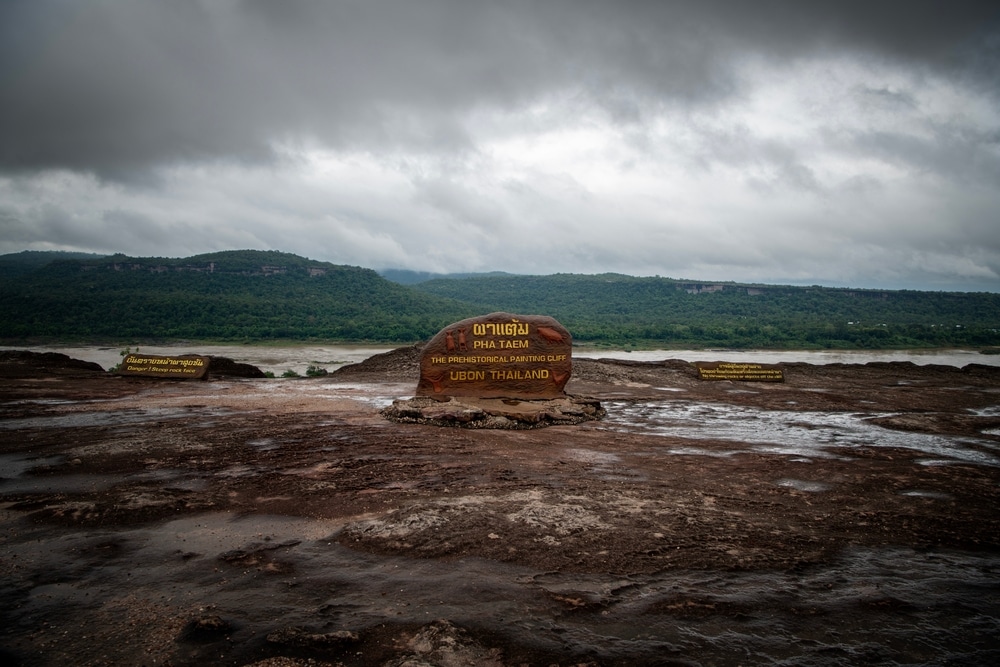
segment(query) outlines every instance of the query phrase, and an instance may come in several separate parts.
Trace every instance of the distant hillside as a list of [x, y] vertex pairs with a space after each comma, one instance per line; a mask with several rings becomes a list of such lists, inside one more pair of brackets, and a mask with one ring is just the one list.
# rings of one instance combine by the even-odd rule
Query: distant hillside
[[32, 339], [139, 341], [152, 339], [307, 340], [410, 342], [427, 339], [447, 324], [466, 317], [497, 311], [554, 316], [570, 329], [576, 341], [617, 346], [807, 348], [1000, 347], [1000, 295], [991, 293], [942, 293], [737, 284], [634, 277], [617, 274], [528, 276], [491, 273], [397, 285], [369, 269], [331, 264], [275, 251], [228, 251], [179, 259], [137, 258], [121, 255], [40, 261], [34, 256], [12, 260], [18, 269], [0, 279], [0, 338], [10, 341]]
[[17, 253], [0, 255], [0, 277], [7, 277], [21, 275], [31, 272], [56, 261], [69, 260], [85, 260], [102, 258], [103, 255], [88, 253], [61, 251], [24, 251]]
[[561, 274], [545, 276], [476, 277], [422, 282], [414, 287], [430, 295], [465, 301], [483, 311], [504, 310], [526, 314], [541, 313], [558, 318], [578, 339], [594, 342], [741, 347], [834, 347], [899, 348], [919, 346], [991, 346], [1000, 344], [1000, 293], [951, 293], [757, 285], [689, 281], [664, 278], [641, 278], [615, 274], [587, 275]]
[[430, 337], [449, 322], [474, 314], [470, 306], [415, 291], [383, 279], [372, 270], [309, 260], [292, 254], [269, 251], [228, 251], [180, 259], [128, 257], [120, 254], [97, 259], [55, 261], [0, 283], [0, 337], [8, 339], [43, 337], [78, 339], [226, 339], [230, 340], [319, 339], [394, 342], [416, 341]]

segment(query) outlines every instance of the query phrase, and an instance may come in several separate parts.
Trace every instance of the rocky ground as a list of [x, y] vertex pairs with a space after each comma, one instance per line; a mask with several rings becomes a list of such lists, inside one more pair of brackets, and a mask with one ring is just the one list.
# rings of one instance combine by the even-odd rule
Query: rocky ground
[[255, 379], [217, 374], [204, 383], [118, 377], [75, 361], [12, 355], [0, 359], [0, 573], [0, 655], [7, 664], [325, 665], [999, 664], [1000, 645], [1000, 367], [973, 365], [961, 369], [903, 363], [817, 366], [784, 363], [784, 383], [705, 381], [684, 361], [640, 362], [576, 360], [567, 393], [599, 401], [608, 414], [598, 421], [527, 430], [454, 428], [390, 422], [380, 413], [396, 399], [413, 395], [419, 348], [402, 348], [317, 379]]

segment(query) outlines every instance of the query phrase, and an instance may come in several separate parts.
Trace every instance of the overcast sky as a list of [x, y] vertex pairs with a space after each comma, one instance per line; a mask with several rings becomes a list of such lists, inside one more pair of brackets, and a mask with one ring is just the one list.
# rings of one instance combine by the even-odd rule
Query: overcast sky
[[614, 272], [707, 280], [895, 288], [1000, 291], [1000, 2], [726, 0], [662, 1], [513, 0], [277, 1], [3, 0], [0, 4], [0, 254], [25, 250], [65, 250], [175, 257], [229, 249], [275, 249], [340, 264], [446, 272], [498, 270], [530, 274]]

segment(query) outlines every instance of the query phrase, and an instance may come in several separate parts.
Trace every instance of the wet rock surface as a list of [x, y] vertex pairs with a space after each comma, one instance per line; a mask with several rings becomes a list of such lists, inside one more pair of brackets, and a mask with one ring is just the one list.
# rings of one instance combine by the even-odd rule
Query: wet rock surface
[[689, 363], [576, 360], [567, 392], [596, 401], [608, 412], [601, 420], [536, 429], [468, 429], [389, 421], [379, 413], [413, 394], [419, 348], [406, 348], [315, 379], [215, 379], [191, 384], [128, 378], [71, 367], [0, 372], [0, 651], [5, 664], [342, 665], [946, 664], [993, 665], [1000, 658], [1000, 370], [991, 366], [831, 365], [783, 364], [784, 383], [704, 382]]

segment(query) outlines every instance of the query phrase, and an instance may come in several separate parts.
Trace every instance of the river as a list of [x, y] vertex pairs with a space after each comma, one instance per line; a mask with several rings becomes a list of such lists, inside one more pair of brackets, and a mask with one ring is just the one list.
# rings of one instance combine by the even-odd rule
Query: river
[[[653, 361], [676, 359], [691, 361], [718, 361], [760, 363], [806, 362], [816, 364], [909, 361], [920, 365], [937, 364], [961, 367], [973, 363], [1000, 367], [1000, 355], [984, 355], [975, 350], [949, 349], [921, 350], [798, 350], [649, 350], [633, 351], [580, 347], [574, 349], [574, 356], [588, 358], [608, 358]], [[228, 357], [238, 362], [251, 364], [279, 376], [289, 370], [303, 375], [311, 364], [331, 371], [348, 364], [357, 363], [374, 355], [392, 350], [393, 346], [329, 345], [225, 345], [184, 343], [138, 346], [143, 352], [167, 355], [195, 354]], [[59, 352], [74, 358], [97, 363], [106, 369], [120, 362], [122, 349], [110, 346], [56, 346], [7, 347], [2, 349], [26, 349], [38, 352]]]

